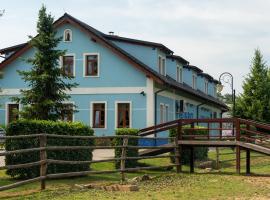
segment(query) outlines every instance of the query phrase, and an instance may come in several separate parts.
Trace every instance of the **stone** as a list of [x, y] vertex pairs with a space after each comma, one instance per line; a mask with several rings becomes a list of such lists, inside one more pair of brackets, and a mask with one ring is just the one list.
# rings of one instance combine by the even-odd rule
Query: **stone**
[[198, 168], [204, 169], [208, 168], [212, 168], [213, 166], [213, 161], [206, 161], [199, 163]]

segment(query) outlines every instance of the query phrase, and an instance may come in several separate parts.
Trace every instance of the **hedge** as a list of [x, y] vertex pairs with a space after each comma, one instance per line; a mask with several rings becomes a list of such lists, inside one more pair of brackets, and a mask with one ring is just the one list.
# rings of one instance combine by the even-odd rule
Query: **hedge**
[[[206, 160], [208, 157], [208, 148], [206, 147], [195, 147], [194, 150], [194, 154], [195, 160]], [[183, 164], [185, 164], [189, 163], [190, 157], [189, 159], [190, 151], [189, 149], [184, 147], [182, 150], [181, 156], [181, 160]], [[207, 135], [208, 133], [208, 131], [206, 130], [195, 130], [194, 129], [193, 134], [198, 135]], [[174, 129], [170, 129], [169, 133], [170, 137], [175, 137], [177, 134], [177, 130], [176, 128]], [[191, 131], [186, 129], [184, 130], [183, 130], [185, 134], [189, 134], [187, 133]], [[173, 163], [175, 162], [175, 158], [173, 157], [171, 157], [171, 162]], [[206, 127], [196, 126], [194, 127], [197, 128], [204, 128]], [[182, 128], [188, 128], [191, 126], [185, 126]], [[170, 153], [173, 154], [175, 153]]]
[[[124, 128], [118, 128], [120, 129], [116, 129], [115, 134], [118, 135], [130, 135], [137, 136], [139, 131], [138, 129]], [[126, 157], [138, 157], [138, 149], [127, 149]], [[126, 168], [129, 168], [138, 166], [138, 161], [136, 160], [126, 160], [125, 165]], [[115, 146], [122, 146], [123, 144], [123, 139], [121, 138], [115, 138], [113, 143], [114, 143]], [[138, 139], [134, 138], [136, 139], [128, 139], [128, 145], [133, 146], [137, 146], [138, 144]], [[120, 148], [115, 148], [115, 158], [120, 158], [122, 153], [122, 149]], [[115, 168], [118, 169], [120, 168], [120, 161], [115, 161]]]
[[[18, 121], [10, 123], [7, 128], [7, 136], [20, 135], [27, 135], [44, 133], [49, 134], [68, 135], [91, 136], [95, 133], [89, 127], [77, 122], [73, 123], [65, 122], [59, 122], [36, 120], [18, 120]], [[92, 150], [66, 150], [62, 151], [58, 150], [56, 151], [47, 151], [47, 159], [66, 160], [70, 161], [81, 160], [92, 160]], [[39, 147], [39, 138], [29, 138], [25, 139], [6, 139], [6, 150], [9, 151], [13, 150], [30, 148]], [[32, 162], [38, 161], [40, 160], [39, 151], [35, 151], [37, 152], [32, 152], [20, 154], [15, 154], [7, 155], [5, 161], [7, 165], [13, 165]], [[90, 169], [89, 164], [79, 164], [73, 165], [65, 164], [48, 164], [47, 174], [56, 173], [60, 173], [82, 171], [86, 171]], [[90, 146], [94, 144], [93, 140], [71, 139], [54, 138], [48, 137], [47, 140], [47, 146]], [[39, 166], [35, 166], [30, 168], [10, 169], [5, 172], [13, 178], [33, 178], [39, 176]]]

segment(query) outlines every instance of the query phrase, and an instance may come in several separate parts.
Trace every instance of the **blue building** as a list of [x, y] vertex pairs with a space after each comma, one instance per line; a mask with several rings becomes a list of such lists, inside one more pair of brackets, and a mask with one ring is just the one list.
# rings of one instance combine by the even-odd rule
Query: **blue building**
[[[116, 128], [124, 127], [141, 128], [180, 118], [209, 118], [220, 117], [222, 112], [227, 109], [226, 105], [218, 100], [216, 92], [218, 81], [195, 66], [190, 65], [188, 61], [181, 57], [174, 54], [172, 50], [159, 43], [126, 38], [110, 34], [105, 34], [82, 22], [68, 14], [65, 14], [53, 23], [58, 35], [63, 37], [63, 41], [59, 45], [59, 49], [67, 50], [67, 54], [59, 59], [59, 67], [63, 68], [65, 73], [75, 76], [73, 81], [80, 85], [70, 91], [71, 98], [69, 102], [65, 102], [68, 109], [72, 109], [74, 103], [78, 112], [71, 114], [63, 114], [62, 120], [73, 121], [80, 121], [91, 126], [95, 131], [96, 135], [113, 135]], [[14, 110], [20, 110], [22, 106], [11, 101], [11, 97], [20, 95], [20, 89], [26, 89], [27, 85], [18, 74], [16, 70], [28, 70], [32, 67], [21, 58], [33, 57], [35, 51], [28, 42], [0, 50], [0, 54], [6, 57], [0, 64], [0, 69], [5, 76], [0, 81], [0, 88], [2, 88], [0, 99], [0, 124], [7, 124], [18, 117]]]

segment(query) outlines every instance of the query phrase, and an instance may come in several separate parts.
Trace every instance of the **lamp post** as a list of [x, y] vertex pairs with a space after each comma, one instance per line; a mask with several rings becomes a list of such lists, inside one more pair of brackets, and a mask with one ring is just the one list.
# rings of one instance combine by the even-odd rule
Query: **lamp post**
[[228, 72], [226, 72], [222, 73], [219, 77], [219, 79], [220, 85], [219, 83], [218, 88], [219, 92], [221, 92], [224, 86], [222, 85], [222, 81], [224, 84], [228, 84], [231, 88], [232, 96], [232, 101], [233, 105], [232, 109], [233, 117], [235, 117], [235, 91], [233, 83], [233, 76], [232, 74]]

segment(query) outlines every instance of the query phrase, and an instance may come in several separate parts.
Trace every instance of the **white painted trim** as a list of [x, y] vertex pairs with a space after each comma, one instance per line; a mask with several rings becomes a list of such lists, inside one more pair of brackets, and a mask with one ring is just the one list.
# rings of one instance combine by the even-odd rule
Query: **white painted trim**
[[[63, 33], [63, 42], [68, 43], [72, 42], [72, 36], [73, 38], [72, 30], [70, 29], [65, 29]], [[66, 41], [65, 39], [65, 35], [68, 30], [70, 33], [70, 41]]]
[[[197, 74], [193, 72], [192, 75], [192, 88], [195, 90], [197, 90], [197, 83], [198, 85], [197, 81], [198, 82], [197, 78]], [[194, 85], [195, 84], [194, 86], [193, 84], [193, 77], [195, 77]]]
[[[99, 78], [100, 76], [100, 54], [98, 53], [83, 53], [83, 77], [88, 78]], [[97, 55], [97, 62], [98, 74], [95, 76], [89, 76], [85, 75], [86, 69], [85, 71], [86, 65], [86, 56], [87, 56], [89, 55]]]
[[[74, 101], [64, 101], [61, 103], [66, 104], [73, 104], [73, 109], [75, 105], [76, 105]], [[75, 122], [75, 114], [73, 111], [72, 116], [72, 122]]]
[[60, 57], [60, 68], [63, 69], [63, 57], [66, 56], [73, 56], [73, 75], [75, 78], [76, 74], [76, 54], [74, 53], [68, 53]]
[[6, 102], [5, 105], [5, 125], [8, 125], [8, 113], [9, 115], [8, 110], [8, 105], [13, 104], [18, 104], [19, 106], [19, 110], [20, 112], [22, 108], [21, 105], [15, 102]]
[[[107, 123], [108, 119], [107, 121], [108, 117], [107, 112], [108, 111], [107, 106], [107, 101], [91, 101], [90, 104], [90, 127], [95, 130], [95, 129], [98, 130], [106, 130], [107, 128]], [[97, 104], [95, 103], [104, 103], [105, 105], [105, 127], [103, 128], [94, 128], [93, 125], [93, 117], [94, 119], [93, 114], [94, 114], [93, 111], [93, 104]]]
[[154, 83], [153, 79], [149, 78], [147, 78], [147, 82], [146, 95], [146, 123], [147, 127], [155, 125], [154, 124], [154, 93]]
[[[66, 93], [71, 95], [72, 94], [114, 94], [139, 94], [143, 91], [148, 91], [148, 88], [146, 87], [93, 87], [91, 88], [85, 87], [79, 88], [72, 88], [72, 90], [71, 91], [67, 91]], [[20, 90], [26, 90], [29, 88], [20, 88], [16, 89], [12, 88], [8, 88], [6, 89], [2, 89], [2, 91], [0, 94], [0, 96], [13, 95], [21, 95]]]
[[132, 128], [132, 114], [133, 116], [132, 107], [132, 101], [115, 101], [115, 129], [119, 128], [117, 126], [118, 112], [117, 114], [118, 108], [118, 104], [121, 103], [129, 103], [130, 107], [130, 127], [128, 128]]
[[[161, 75], [166, 76], [167, 72], [166, 67], [166, 57], [159, 54], [158, 57], [158, 71]], [[164, 74], [160, 73], [159, 68], [159, 58], [161, 58], [161, 63], [162, 65], [164, 59], [164, 67], [163, 65], [164, 69]]]

